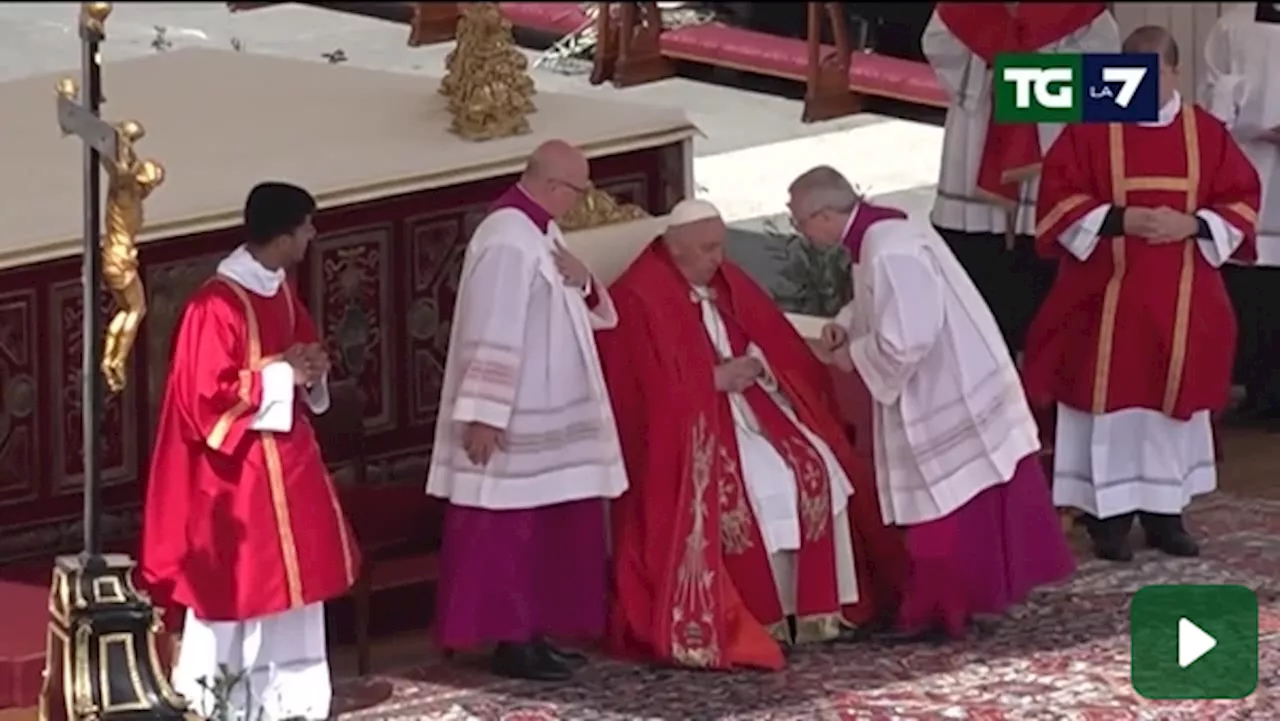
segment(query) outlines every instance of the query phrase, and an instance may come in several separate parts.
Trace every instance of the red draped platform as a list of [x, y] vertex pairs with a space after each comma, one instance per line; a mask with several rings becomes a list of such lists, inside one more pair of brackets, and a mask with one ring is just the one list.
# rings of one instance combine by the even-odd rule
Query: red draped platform
[[[805, 40], [780, 36], [731, 26], [720, 21], [664, 30], [656, 36], [660, 55], [668, 59], [724, 68], [805, 83], [810, 75], [809, 45]], [[948, 100], [932, 69], [925, 63], [868, 52], [853, 52], [848, 67], [848, 88], [858, 94], [901, 101], [922, 106], [946, 108]], [[580, 4], [545, 2], [501, 2], [502, 12], [517, 27], [558, 35], [566, 35], [580, 29], [590, 22]], [[825, 57], [836, 50], [831, 46], [821, 46], [821, 56]]]

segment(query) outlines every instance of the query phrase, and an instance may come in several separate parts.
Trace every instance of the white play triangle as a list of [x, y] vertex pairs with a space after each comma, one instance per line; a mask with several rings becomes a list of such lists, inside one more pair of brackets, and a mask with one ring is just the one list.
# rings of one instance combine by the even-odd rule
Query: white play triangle
[[1178, 662], [1180, 668], [1186, 668], [1201, 658], [1217, 646], [1218, 641], [1191, 621], [1185, 617], [1178, 620]]

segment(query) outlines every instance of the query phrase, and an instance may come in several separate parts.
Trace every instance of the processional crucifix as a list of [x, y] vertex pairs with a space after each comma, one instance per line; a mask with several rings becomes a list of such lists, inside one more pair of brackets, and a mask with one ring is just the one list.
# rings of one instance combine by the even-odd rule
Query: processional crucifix
[[[184, 700], [171, 689], [159, 658], [156, 638], [164, 632], [159, 613], [133, 585], [134, 563], [128, 555], [103, 553], [100, 525], [101, 442], [104, 387], [115, 394], [125, 388], [128, 359], [147, 305], [138, 267], [136, 241], [143, 224], [143, 200], [164, 181], [164, 169], [156, 162], [139, 160], [133, 146], [145, 133], [136, 120], [112, 124], [100, 118], [102, 95], [100, 46], [112, 3], [86, 1], [80, 7], [81, 83], [66, 77], [57, 84], [57, 119], [63, 134], [79, 136], [83, 142], [84, 236], [82, 278], [83, 300], [83, 550], [79, 555], [58, 557], [53, 574], [44, 684], [40, 702], [40, 721], [177, 719], [189, 716]], [[104, 329], [100, 288], [105, 283], [118, 310]], [[104, 169], [108, 178], [106, 207], [103, 213], [101, 180]]]

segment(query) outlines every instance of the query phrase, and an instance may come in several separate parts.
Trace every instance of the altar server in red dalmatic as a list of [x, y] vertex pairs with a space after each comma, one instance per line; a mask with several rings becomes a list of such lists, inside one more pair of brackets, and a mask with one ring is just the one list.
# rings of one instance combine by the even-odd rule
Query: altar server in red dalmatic
[[307, 414], [328, 409], [327, 360], [309, 314], [286, 279], [286, 270], [301, 261], [316, 231], [311, 221], [316, 202], [305, 189], [281, 183], [262, 183], [251, 191], [244, 210], [246, 242], [219, 263], [216, 274], [189, 299], [178, 325], [146, 493], [141, 560], [142, 579], [160, 603], [187, 608], [180, 653], [173, 669], [173, 684], [204, 717], [213, 713], [216, 699], [206, 690], [225, 670], [247, 675], [228, 701], [238, 709], [274, 721], [291, 718], [322, 719], [329, 717], [332, 696], [326, 652], [324, 601], [345, 595], [359, 574], [360, 557]]
[[922, 36], [922, 50], [949, 97], [939, 182], [931, 220], [988, 303], [1012, 352], [1022, 351], [1026, 326], [1053, 282], [1054, 263], [1037, 259], [1032, 242], [1036, 192], [1041, 158], [1062, 128], [1057, 124], [998, 124], [993, 121], [992, 68], [1000, 53], [1115, 53], [1120, 47], [1119, 27], [1103, 3], [1008, 2], [1004, 3], [940, 2]]
[[692, 668], [782, 668], [785, 648], [794, 644], [858, 639], [860, 630], [893, 613], [904, 556], [899, 537], [882, 526], [870, 463], [856, 456], [839, 418], [828, 371], [762, 288], [723, 256], [726, 228], [716, 208], [704, 200], [685, 200], [672, 209], [669, 226], [611, 287], [621, 322], [618, 329], [601, 337], [601, 350], [633, 488], [613, 505], [613, 583], [608, 645], [620, 655]]
[[426, 492], [447, 500], [435, 626], [438, 644], [449, 650], [493, 646], [492, 670], [499, 675], [537, 680], [564, 680], [586, 657], [552, 646], [553, 639], [596, 640], [605, 630], [606, 553], [605, 502], [628, 487], [615, 425], [598, 358], [594, 331], [612, 328], [618, 320], [608, 293], [567, 249], [554, 219], [574, 209], [589, 185], [589, 164], [583, 153], [562, 141], [548, 141], [535, 150], [521, 179], [500, 198], [469, 241], [461, 275]]
[[1057, 404], [1054, 485], [1055, 503], [1084, 510], [1098, 557], [1118, 561], [1132, 559], [1129, 531], [1137, 511], [1150, 545], [1174, 556], [1196, 556], [1200, 548], [1183, 526], [1181, 513], [1191, 498], [1216, 488], [1215, 457], [1210, 418], [1228, 399], [1237, 328], [1220, 269], [1229, 259], [1247, 263], [1254, 260], [1260, 186], [1257, 173], [1220, 120], [1181, 99], [1177, 89], [1178, 47], [1164, 28], [1150, 26], [1137, 29], [1125, 42], [1124, 51], [1160, 54], [1160, 115], [1155, 122], [1136, 124], [1085, 124], [1068, 126], [1046, 157], [1038, 208], [1037, 245], [1041, 253], [1060, 262], [1059, 276], [1030, 330], [1025, 375], [1031, 401]]

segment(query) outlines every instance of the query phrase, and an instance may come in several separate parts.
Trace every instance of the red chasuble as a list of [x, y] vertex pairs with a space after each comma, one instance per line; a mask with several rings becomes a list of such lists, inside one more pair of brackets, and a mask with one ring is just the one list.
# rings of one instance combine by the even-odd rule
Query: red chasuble
[[275, 297], [261, 297], [224, 278], [215, 277], [198, 290], [187, 304], [175, 335], [174, 351], [154, 447], [145, 503], [141, 559], [142, 578], [159, 603], [190, 608], [200, 619], [211, 621], [243, 620], [289, 610], [343, 595], [357, 580], [360, 554], [324, 463], [299, 389], [290, 433], [256, 432], [249, 427], [262, 399], [261, 369], [296, 343], [317, 342], [313, 322], [287, 282]]
[[1086, 262], [1078, 261], [1058, 242], [1063, 232], [1100, 205], [1155, 208], [1165, 206], [1187, 213], [1210, 209], [1245, 235], [1233, 258], [1245, 262], [1254, 260], [1260, 189], [1258, 175], [1220, 122], [1197, 107], [1184, 107], [1169, 126], [1086, 124], [1068, 126], [1046, 156], [1038, 201], [1037, 246], [1043, 256], [1059, 259], [1059, 275], [1029, 331], [1025, 367], [1029, 399], [1038, 404], [1057, 402], [1097, 415], [1127, 408], [1147, 408], [1184, 420], [1198, 410], [1222, 408], [1227, 399], [1236, 343], [1236, 323], [1220, 272], [1206, 261], [1194, 240], [1157, 245], [1135, 237], [1102, 238]]
[[[936, 12], [951, 33], [990, 68], [999, 53], [1033, 53], [1090, 24], [1106, 10], [1105, 3], [1019, 3], [1011, 9], [1003, 3], [942, 2], [937, 4]], [[1036, 123], [998, 124], [991, 120], [988, 125], [976, 183], [978, 192], [989, 199], [1002, 204], [1016, 204], [1019, 198], [1019, 184], [1034, 175], [1040, 169], [1041, 151]]]
[[[766, 551], [746, 496], [728, 397], [714, 388], [713, 368], [721, 362], [705, 330], [699, 308], [661, 241], [655, 241], [610, 289], [621, 321], [617, 329], [597, 336], [605, 373], [615, 410], [631, 489], [613, 504], [614, 573], [608, 644], [618, 654], [690, 667], [725, 669], [740, 666], [780, 669], [785, 661], [775, 637], [785, 624]], [[898, 585], [892, 578], [907, 567], [899, 535], [882, 524], [871, 465], [855, 455], [840, 423], [828, 372], [770, 298], [743, 272], [726, 262], [711, 285], [736, 353], [744, 353], [750, 341], [760, 347], [800, 421], [828, 443], [856, 488], [849, 505], [860, 602], [844, 609], [839, 606], [834, 558], [830, 480], [821, 460], [798, 429], [759, 386], [744, 393], [765, 434], [789, 462], [798, 480], [802, 544], [797, 556], [796, 616], [801, 634], [808, 621], [864, 623], [894, 610]]]

